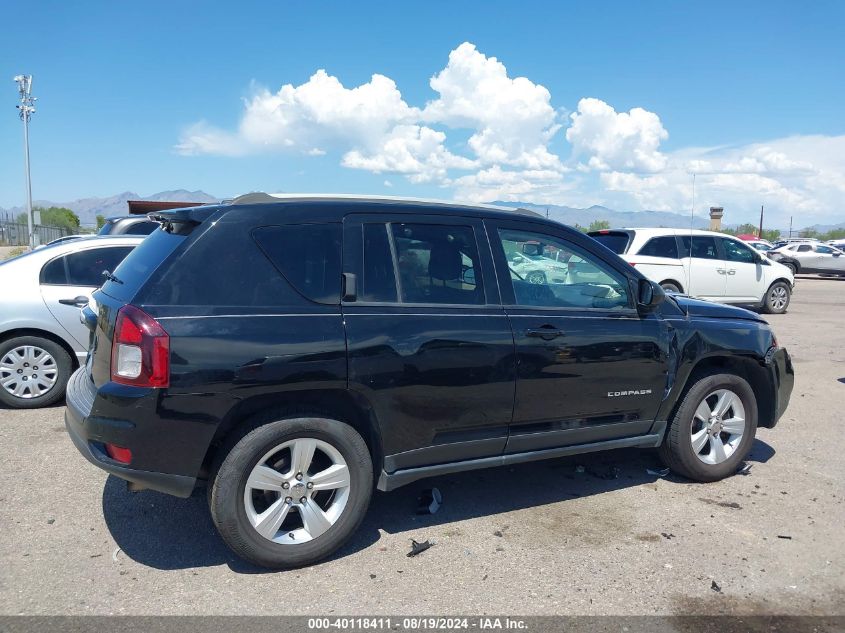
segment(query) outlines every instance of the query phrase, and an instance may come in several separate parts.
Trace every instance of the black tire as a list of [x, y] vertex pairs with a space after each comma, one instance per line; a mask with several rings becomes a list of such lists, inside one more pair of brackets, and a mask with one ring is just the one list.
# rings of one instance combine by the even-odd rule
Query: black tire
[[788, 283], [781, 281], [775, 281], [767, 291], [763, 301], [763, 311], [770, 314], [782, 314], [787, 311], [791, 297], [791, 289]]
[[[311, 417], [295, 417], [250, 425], [251, 430], [242, 435], [224, 455], [213, 472], [208, 498], [212, 518], [223, 540], [237, 555], [254, 564], [273, 569], [284, 569], [309, 565], [327, 557], [344, 544], [359, 526], [367, 511], [373, 489], [373, 469], [371, 457], [364, 441], [354, 428], [337, 420]], [[249, 475], [262, 457], [277, 446], [298, 438], [312, 438], [328, 443], [341, 454], [349, 470], [349, 496], [341, 513], [328, 530], [310, 541], [292, 544], [279, 544], [259, 534], [250, 522], [245, 507], [244, 491]]]
[[[753, 443], [757, 426], [757, 405], [753, 390], [745, 379], [733, 374], [714, 374], [698, 378], [689, 389], [677, 410], [658, 452], [662, 462], [674, 472], [695, 481], [706, 482], [717, 481], [735, 473], [740, 463], [745, 459]], [[715, 391], [721, 389], [730, 390], [738, 396], [745, 411], [745, 429], [739, 444], [731, 455], [723, 462], [716, 464], [705, 464], [692, 449], [692, 433], [695, 413], [702, 401]]]
[[782, 262], [784, 266], [785, 266], [790, 270], [793, 275], [797, 274], [799, 270], [797, 264], [793, 263], [795, 262], [787, 261], [789, 262]]
[[[56, 370], [55, 382], [50, 388], [39, 396], [29, 397], [16, 396], [0, 384], [0, 401], [9, 407], [27, 409], [44, 407], [55, 403], [64, 396], [67, 383], [73, 369], [73, 365], [70, 355], [61, 345], [49, 339], [37, 336], [19, 336], [0, 341], [0, 362], [10, 353], [16, 349], [30, 346], [47, 353], [52, 357]], [[0, 371], [0, 383], [12, 375]], [[36, 370], [37, 365], [33, 365], [33, 371], [43, 371], [43, 367]]]
[[668, 292], [681, 293], [680, 287], [674, 282], [665, 281], [660, 284], [664, 291]]

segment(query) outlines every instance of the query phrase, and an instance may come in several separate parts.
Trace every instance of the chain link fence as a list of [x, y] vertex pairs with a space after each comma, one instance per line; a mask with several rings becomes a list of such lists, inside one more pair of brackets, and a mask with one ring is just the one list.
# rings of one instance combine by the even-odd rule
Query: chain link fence
[[[0, 219], [0, 246], [28, 246], [29, 242], [28, 237], [28, 224], [9, 221]], [[51, 241], [72, 233], [68, 228], [62, 227], [40, 225], [36, 225], [36, 229], [40, 244], [46, 244]]]

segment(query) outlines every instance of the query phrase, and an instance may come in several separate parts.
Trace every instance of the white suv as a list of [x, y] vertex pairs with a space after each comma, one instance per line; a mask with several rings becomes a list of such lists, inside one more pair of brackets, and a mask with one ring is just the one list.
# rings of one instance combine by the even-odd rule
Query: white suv
[[771, 313], [786, 312], [794, 282], [793, 272], [785, 266], [770, 260], [738, 239], [718, 232], [676, 229], [642, 229], [618, 229], [595, 231], [588, 234], [622, 257], [644, 274], [660, 284], [666, 291], [682, 293], [718, 302], [753, 306]]

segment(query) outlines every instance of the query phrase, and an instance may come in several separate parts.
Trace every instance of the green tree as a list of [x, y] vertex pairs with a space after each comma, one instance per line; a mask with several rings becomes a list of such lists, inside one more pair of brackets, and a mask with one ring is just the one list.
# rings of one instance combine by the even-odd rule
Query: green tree
[[[61, 207], [48, 207], [50, 208], [35, 207], [33, 211], [40, 210], [41, 218], [41, 225], [48, 226], [54, 226], [68, 229], [71, 233], [75, 233], [79, 232], [80, 224], [80, 219], [72, 210]], [[25, 211], [18, 216], [17, 221], [23, 224], [27, 223], [27, 217]]]
[[98, 214], [97, 216], [96, 214], [96, 228], [98, 232], [105, 224], [106, 220], [106, 219], [103, 215]]
[[596, 220], [590, 223], [588, 230], [589, 232], [601, 230], [606, 230], [611, 228], [609, 221], [605, 220]]

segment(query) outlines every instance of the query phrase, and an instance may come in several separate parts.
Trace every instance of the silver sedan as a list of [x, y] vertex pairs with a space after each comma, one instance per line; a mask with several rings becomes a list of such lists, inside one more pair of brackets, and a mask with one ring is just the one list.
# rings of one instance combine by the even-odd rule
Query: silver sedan
[[770, 258], [788, 267], [794, 274], [799, 273], [834, 274], [845, 275], [845, 252], [829, 245], [815, 242], [792, 243], [767, 252]]
[[112, 271], [144, 237], [122, 236], [73, 240], [46, 247], [0, 263], [0, 286], [4, 295], [0, 310], [0, 403], [17, 408], [36, 408], [52, 404], [63, 396], [68, 378], [84, 359], [87, 351], [88, 330], [80, 321], [80, 308], [88, 304], [92, 292], [102, 284], [104, 270]]

